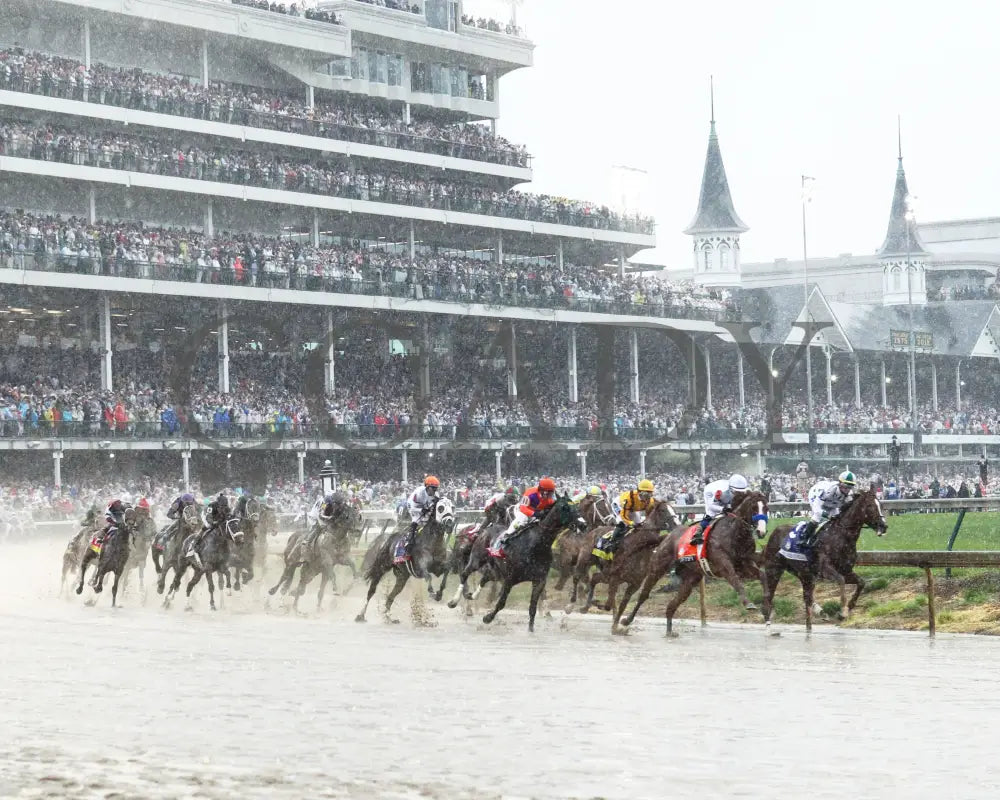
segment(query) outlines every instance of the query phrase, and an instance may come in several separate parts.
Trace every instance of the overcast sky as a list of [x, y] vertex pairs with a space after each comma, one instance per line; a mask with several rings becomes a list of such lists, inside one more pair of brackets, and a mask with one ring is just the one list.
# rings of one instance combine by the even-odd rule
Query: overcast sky
[[736, 209], [751, 230], [742, 237], [744, 262], [801, 257], [800, 174], [817, 178], [809, 213], [809, 254], [873, 253], [884, 237], [896, 167], [896, 115], [902, 115], [904, 163], [920, 221], [1000, 215], [1000, 157], [993, 143], [1000, 4], [984, 2], [889, 2], [885, 0], [666, 3], [652, 0], [525, 0], [518, 12], [535, 44], [535, 66], [502, 79], [500, 134], [524, 143], [535, 158], [533, 190], [604, 201], [612, 199], [610, 166], [623, 164], [648, 171], [647, 210], [657, 218], [658, 255], [668, 264], [690, 266], [690, 240], [681, 233], [695, 213], [709, 126], [709, 74], [714, 74], [717, 129]]

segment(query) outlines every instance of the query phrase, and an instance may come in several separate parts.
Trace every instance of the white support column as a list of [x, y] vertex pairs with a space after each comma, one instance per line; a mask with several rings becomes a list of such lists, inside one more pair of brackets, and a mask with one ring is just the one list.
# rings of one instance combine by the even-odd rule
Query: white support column
[[932, 390], [932, 408], [934, 412], [938, 411], [938, 388], [937, 379], [936, 364], [933, 359], [930, 358]]
[[106, 293], [102, 296], [100, 325], [102, 354], [101, 361], [101, 387], [103, 391], [111, 391], [113, 385], [112, 362], [111, 317], [111, 311], [110, 296]]
[[61, 461], [63, 457], [63, 451], [52, 451], [53, 465], [54, 489], [58, 492], [61, 488], [62, 484], [61, 477]]
[[220, 393], [228, 394], [230, 390], [228, 329], [228, 311], [225, 301], [221, 301], [219, 306], [217, 335], [218, 355], [218, 388]]
[[509, 398], [516, 399], [518, 394], [517, 389], [518, 372], [517, 363], [517, 353], [516, 328], [513, 322], [510, 322], [511, 347], [508, 356], [510, 361], [507, 365], [508, 379], [508, 394]]
[[312, 247], [319, 248], [320, 244], [320, 222], [318, 210], [313, 209], [311, 235]]
[[410, 105], [407, 101], [404, 105], [404, 109], [403, 120], [406, 125], [411, 125], [411, 109]]
[[207, 199], [204, 211], [203, 228], [204, 235], [210, 238], [214, 236], [213, 203], [211, 199]]
[[502, 462], [503, 450], [497, 450], [494, 452], [495, 464], [495, 472], [497, 481], [501, 482], [503, 478], [502, 471]]
[[639, 357], [637, 335], [637, 330], [634, 328], [630, 330], [630, 357], [629, 361], [630, 375], [630, 398], [633, 403], [639, 404]]
[[700, 476], [703, 480], [706, 475], [706, 459], [707, 451], [703, 449], [699, 452], [700, 458]]
[[332, 310], [328, 310], [326, 317], [326, 329], [327, 355], [325, 363], [324, 382], [324, 387], [327, 394], [332, 394], [335, 390], [335, 349], [336, 343], [333, 336], [334, 328], [334, 319]]
[[496, 263], [503, 266], [504, 260], [503, 239], [503, 235], [502, 231], [497, 231], [496, 256]]
[[184, 488], [185, 492], [190, 491], [190, 465], [191, 451], [186, 449], [181, 451], [182, 463], [182, 475]]
[[408, 482], [408, 451], [404, 449], [405, 450], [401, 450], [401, 479], [404, 484]]
[[647, 450], [639, 450], [639, 475], [640, 479], [645, 479], [646, 475], [646, 462]]
[[887, 408], [887, 390], [885, 366], [885, 362], [883, 358], [880, 362], [881, 388], [881, 402], [883, 408]]
[[422, 337], [420, 367], [420, 385], [421, 397], [428, 398], [431, 392], [430, 373], [430, 344], [429, 323], [425, 318], [422, 325]]
[[737, 365], [738, 369], [738, 388], [739, 402], [741, 406], [745, 406], [745, 387], [744, 364], [742, 353], [738, 352], [738, 361]]
[[825, 373], [826, 379], [826, 388], [827, 404], [832, 406], [833, 402], [832, 366], [832, 350], [829, 348], [825, 348], [824, 352], [826, 364], [826, 369]]
[[587, 477], [587, 450], [579, 450], [578, 453], [580, 464], [580, 475], [581, 479], [585, 481]]
[[408, 240], [408, 246], [409, 258], [411, 262], [415, 260], [415, 247], [416, 243], [415, 236], [415, 225], [412, 219], [409, 221]]
[[704, 347], [704, 351], [706, 378], [706, 408], [711, 409], [713, 405], [712, 392], [712, 376], [710, 350], [707, 344]]
[[300, 486], [305, 483], [305, 469], [304, 464], [306, 456], [306, 450], [296, 450], [298, 483]]
[[625, 249], [623, 244], [619, 244], [618, 258], [619, 278], [624, 279], [625, 275], [626, 267]]
[[95, 224], [97, 219], [96, 210], [96, 192], [95, 188], [91, 187], [88, 192], [88, 219], [91, 224]]
[[577, 361], [577, 334], [575, 325], [571, 325], [569, 329], [570, 333], [568, 341], [568, 390], [569, 400], [572, 404], [578, 402]]
[[[907, 360], [907, 371], [908, 403], [911, 419], [911, 426], [916, 424], [916, 408], [915, 385], [915, 376], [912, 368], [914, 364], [909, 360]], [[914, 387], [914, 391], [910, 391], [910, 387]]]
[[310, 111], [314, 110], [315, 106], [315, 89], [313, 85], [307, 85], [306, 90], [306, 96], [307, 106]]
[[201, 73], [202, 85], [206, 87], [209, 85], [209, 63], [208, 44], [207, 39], [202, 39], [201, 56]]
[[82, 38], [83, 44], [83, 61], [85, 68], [90, 69], [91, 65], [91, 32], [89, 20], [85, 20], [83, 24]]
[[854, 363], [854, 380], [855, 402], [855, 407], [861, 409], [861, 396], [860, 373], [860, 362], [856, 354], [855, 356]]
[[564, 268], [564, 247], [562, 239], [559, 239], [557, 242], [558, 249], [557, 250], [557, 267], [561, 272]]
[[764, 473], [764, 469], [763, 452], [760, 448], [756, 452], [757, 469], [757, 473], [759, 477], [763, 477]]
[[955, 386], [956, 410], [961, 411], [961, 374], [960, 369], [961, 361], [957, 361], [955, 369]]

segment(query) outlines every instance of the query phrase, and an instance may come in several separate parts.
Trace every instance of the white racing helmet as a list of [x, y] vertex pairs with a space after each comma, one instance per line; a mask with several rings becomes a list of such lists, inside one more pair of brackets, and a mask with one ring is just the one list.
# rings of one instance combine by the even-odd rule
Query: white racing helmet
[[746, 478], [739, 474], [733, 474], [729, 477], [728, 484], [730, 490], [737, 491], [745, 491], [748, 487], [748, 482]]

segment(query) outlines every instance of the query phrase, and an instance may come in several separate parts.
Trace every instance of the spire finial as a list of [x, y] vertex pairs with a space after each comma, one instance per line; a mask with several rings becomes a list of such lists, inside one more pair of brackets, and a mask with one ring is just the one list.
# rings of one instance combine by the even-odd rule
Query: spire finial
[[710, 101], [711, 117], [710, 121], [713, 127], [715, 123], [714, 112], [714, 77], [710, 74]]
[[901, 119], [900, 115], [897, 115], [897, 127], [898, 149], [898, 158], [901, 164], [902, 159], [901, 138]]

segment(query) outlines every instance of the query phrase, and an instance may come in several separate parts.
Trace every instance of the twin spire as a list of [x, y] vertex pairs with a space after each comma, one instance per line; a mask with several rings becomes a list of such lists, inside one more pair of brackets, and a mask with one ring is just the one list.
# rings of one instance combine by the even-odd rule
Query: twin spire
[[905, 256], [908, 252], [911, 256], [928, 255], [922, 244], [915, 220], [908, 213], [909, 193], [903, 163], [901, 143], [901, 129], [898, 121], [898, 162], [895, 185], [886, 237], [878, 252], [878, 256]]
[[698, 208], [694, 219], [684, 232], [689, 235], [693, 235], [717, 232], [733, 232], [740, 233], [750, 230], [736, 213], [731, 196], [715, 126], [714, 105], [714, 84], [710, 79], [710, 108], [711, 114], [709, 139], [703, 174]]

